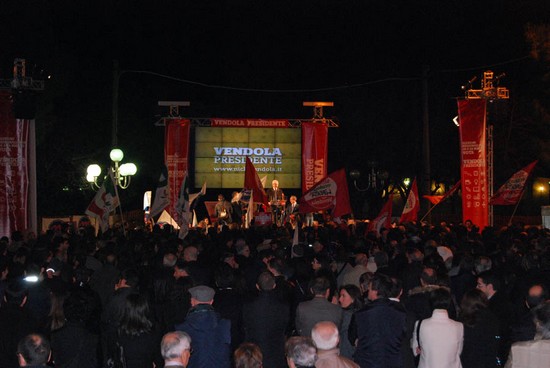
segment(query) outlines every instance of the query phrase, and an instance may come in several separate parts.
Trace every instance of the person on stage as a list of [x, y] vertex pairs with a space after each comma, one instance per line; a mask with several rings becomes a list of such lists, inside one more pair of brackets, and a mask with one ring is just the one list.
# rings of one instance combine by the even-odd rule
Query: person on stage
[[272, 220], [274, 224], [281, 225], [281, 218], [282, 210], [284, 207], [284, 203], [285, 197], [283, 191], [279, 188], [279, 184], [278, 180], [272, 180], [272, 188], [267, 188], [266, 193], [268, 198], [268, 202], [271, 208], [272, 216]]
[[287, 205], [285, 210], [285, 214], [286, 222], [290, 222], [293, 223], [297, 220], [299, 220], [299, 205], [297, 202], [297, 197], [293, 195], [294, 196], [290, 196], [289, 201]]
[[233, 210], [230, 202], [226, 200], [222, 194], [218, 194], [218, 202], [215, 207], [215, 211], [218, 221], [218, 225], [228, 225], [232, 223], [232, 212]]

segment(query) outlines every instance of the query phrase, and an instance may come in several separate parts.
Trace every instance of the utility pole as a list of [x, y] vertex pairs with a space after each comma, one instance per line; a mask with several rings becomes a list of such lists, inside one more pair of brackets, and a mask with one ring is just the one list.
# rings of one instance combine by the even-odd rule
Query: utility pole
[[[427, 195], [431, 195], [431, 172], [430, 149], [430, 133], [429, 116], [428, 83], [429, 65], [424, 65], [422, 69], [422, 100], [423, 122], [423, 146], [422, 155], [423, 159], [422, 192]], [[431, 202], [427, 203], [426, 213], [430, 212]], [[428, 222], [431, 222], [431, 215], [428, 215]]]

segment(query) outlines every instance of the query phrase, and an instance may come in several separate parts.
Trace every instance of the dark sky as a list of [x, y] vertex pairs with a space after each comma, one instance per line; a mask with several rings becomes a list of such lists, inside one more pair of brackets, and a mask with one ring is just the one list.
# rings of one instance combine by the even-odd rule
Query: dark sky
[[[550, 2], [541, 0], [435, 1], [163, 1], [83, 1], [5, 0], [0, 3], [0, 78], [9, 78], [14, 57], [27, 58], [27, 73], [39, 78], [52, 75], [39, 99], [37, 116], [39, 153], [39, 175], [58, 170], [65, 172], [65, 180], [73, 184], [82, 179], [84, 167], [92, 161], [106, 161], [111, 141], [112, 60], [118, 60], [121, 70], [144, 70], [202, 84], [187, 83], [157, 76], [129, 73], [122, 76], [120, 83], [119, 144], [140, 169], [135, 191], [152, 187], [158, 175], [163, 153], [163, 130], [153, 125], [160, 115], [167, 113], [156, 106], [158, 100], [190, 100], [192, 105], [181, 115], [202, 117], [311, 118], [312, 110], [302, 107], [302, 101], [321, 100], [334, 101], [335, 106], [324, 113], [339, 120], [340, 128], [330, 130], [329, 170], [344, 166], [366, 171], [366, 161], [374, 159], [395, 178], [420, 175], [422, 166], [422, 123], [421, 74], [423, 65], [428, 65], [432, 177], [450, 181], [458, 178], [458, 132], [450, 120], [456, 115], [456, 97], [461, 95], [460, 86], [474, 75], [479, 77], [488, 69], [508, 74], [504, 82], [514, 96], [529, 97], [529, 87], [537, 77], [524, 36], [525, 24], [549, 21]], [[511, 106], [496, 116], [506, 121]], [[527, 163], [507, 162], [513, 171]]]

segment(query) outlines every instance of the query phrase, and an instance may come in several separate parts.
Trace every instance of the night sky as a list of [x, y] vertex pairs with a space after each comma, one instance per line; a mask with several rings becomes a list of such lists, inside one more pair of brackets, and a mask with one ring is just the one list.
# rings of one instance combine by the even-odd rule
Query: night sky
[[530, 47], [524, 36], [526, 24], [549, 23], [550, 1], [448, 1], [171, 1], [25, 1], [5, 0], [0, 3], [0, 79], [10, 79], [14, 57], [27, 59], [27, 74], [39, 79], [47, 79], [46, 90], [34, 97], [36, 104], [40, 214], [81, 213], [93, 195], [92, 190], [83, 190], [86, 165], [95, 162], [107, 164], [111, 141], [112, 76], [113, 60], [118, 60], [120, 69], [153, 72], [165, 76], [126, 72], [120, 79], [119, 126], [118, 142], [128, 159], [138, 164], [138, 174], [126, 195], [128, 206], [138, 208], [143, 191], [154, 188], [163, 159], [163, 129], [153, 124], [168, 112], [156, 106], [158, 100], [190, 100], [191, 107], [180, 110], [183, 117], [258, 118], [312, 118], [312, 110], [302, 106], [302, 101], [334, 101], [335, 107], [325, 109], [325, 115], [338, 120], [341, 128], [329, 130], [329, 171], [342, 167], [367, 171], [367, 161], [376, 160], [392, 179], [420, 176], [422, 167], [422, 67], [428, 65], [432, 178], [452, 185], [459, 177], [458, 129], [451, 122], [456, 113], [456, 97], [462, 96], [461, 85], [474, 76], [478, 76], [477, 88], [484, 70], [507, 73], [501, 84], [511, 89], [511, 101], [492, 105], [490, 118], [495, 126], [495, 171], [497, 184], [534, 159], [542, 160], [535, 175], [544, 176], [550, 168], [547, 121], [533, 113], [533, 101], [548, 98], [542, 79], [545, 67], [530, 57]]

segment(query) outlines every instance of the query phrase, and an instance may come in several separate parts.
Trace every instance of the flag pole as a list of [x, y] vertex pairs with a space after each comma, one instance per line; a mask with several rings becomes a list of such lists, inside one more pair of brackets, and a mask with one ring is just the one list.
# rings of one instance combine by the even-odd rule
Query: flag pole
[[[122, 225], [123, 233], [126, 238], [126, 228], [125, 228], [123, 212], [122, 208], [121, 201], [120, 197], [118, 193], [118, 183], [113, 183], [114, 188], [116, 197], [120, 200], [117, 201], [119, 202], [118, 205], [120, 213]], [[116, 210], [115, 208], [115, 212], [116, 214]]]
[[444, 202], [442, 201], [439, 202], [431, 207], [426, 213], [420, 220], [419, 222], [421, 222], [431, 213], [433, 209], [437, 207], [441, 202]]
[[512, 225], [512, 221], [519, 206], [519, 204], [521, 200], [522, 199], [525, 192], [525, 187], [524, 190], [522, 190], [520, 197], [516, 204], [514, 208], [514, 210], [508, 222], [508, 226]]

